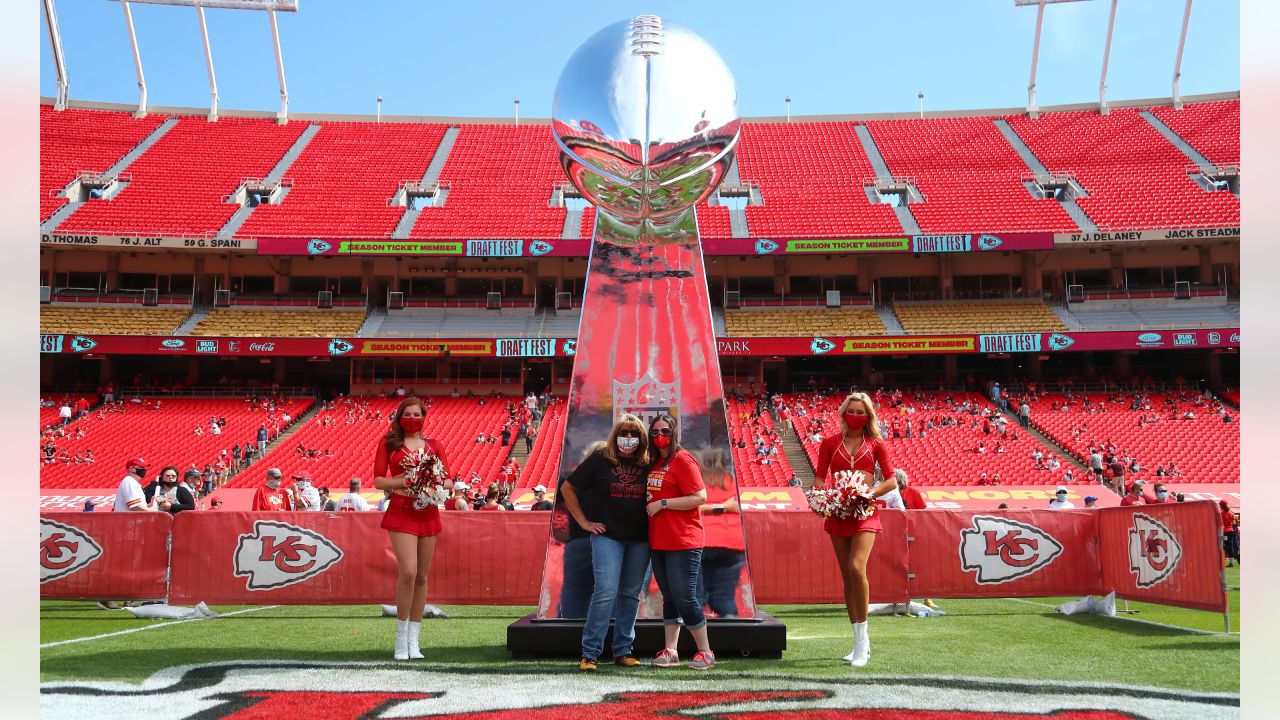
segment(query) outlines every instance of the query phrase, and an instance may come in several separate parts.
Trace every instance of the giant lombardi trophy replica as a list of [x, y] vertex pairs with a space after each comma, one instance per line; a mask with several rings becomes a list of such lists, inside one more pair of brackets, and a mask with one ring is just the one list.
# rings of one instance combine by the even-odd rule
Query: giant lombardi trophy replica
[[[666, 411], [679, 419], [680, 444], [699, 460], [707, 487], [737, 499], [715, 335], [694, 206], [714, 193], [731, 166], [740, 127], [733, 76], [715, 50], [693, 32], [653, 16], [640, 16], [604, 27], [575, 51], [561, 74], [554, 97], [552, 127], [565, 173], [597, 211], [575, 358], [559, 477], [561, 484], [586, 455], [592, 444], [606, 439], [617, 416], [631, 412], [646, 420]], [[592, 585], [589, 542], [570, 533], [571, 522], [558, 495], [538, 612], [508, 628], [508, 648], [518, 656], [578, 653], [582, 619]], [[785, 645], [785, 627], [756, 609], [739, 512], [705, 517], [708, 542], [731, 558], [739, 551], [738, 570], [720, 574], [710, 591], [730, 600], [732, 611], [709, 625], [716, 651], [778, 657]], [[653, 652], [661, 647], [660, 598], [643, 598], [635, 649]]]

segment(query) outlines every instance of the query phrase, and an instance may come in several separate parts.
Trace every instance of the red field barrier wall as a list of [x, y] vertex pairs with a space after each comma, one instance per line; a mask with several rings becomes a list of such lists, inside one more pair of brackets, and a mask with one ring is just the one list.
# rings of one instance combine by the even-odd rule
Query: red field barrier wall
[[42, 599], [105, 599], [126, 600], [164, 597], [166, 592], [166, 572], [169, 566], [168, 540], [173, 519], [167, 513], [41, 513], [39, 551]]
[[[873, 602], [902, 602], [911, 597], [1031, 597], [1096, 594], [1115, 590], [1120, 597], [1207, 610], [1226, 610], [1215, 504], [1205, 502], [1076, 511], [1031, 510], [992, 512], [939, 510], [886, 511], [869, 567]], [[188, 512], [171, 519], [165, 514], [42, 513], [42, 598], [165, 598], [165, 569], [172, 568], [166, 595], [173, 604], [367, 604], [392, 602], [396, 566], [378, 513], [290, 513]], [[443, 604], [535, 605], [539, 597], [550, 513], [511, 513], [446, 513], [430, 573], [428, 599]], [[839, 571], [820, 520], [806, 512], [749, 512], [744, 514], [756, 601], [763, 603], [839, 603], [842, 595]]]
[[1102, 558], [1103, 586], [1123, 598], [1197, 609], [1223, 611], [1227, 610], [1227, 597], [1222, 578], [1222, 555], [1219, 537], [1220, 519], [1216, 503], [1204, 501], [1173, 504], [1143, 505], [1099, 511], [1100, 535], [1104, 552]]

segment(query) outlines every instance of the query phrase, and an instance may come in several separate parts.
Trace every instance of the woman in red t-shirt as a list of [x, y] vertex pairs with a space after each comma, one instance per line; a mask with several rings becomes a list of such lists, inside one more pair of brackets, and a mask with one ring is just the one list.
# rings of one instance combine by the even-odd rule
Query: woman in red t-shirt
[[397, 617], [394, 658], [398, 660], [423, 658], [419, 645], [419, 635], [427, 589], [427, 579], [437, 536], [442, 530], [439, 508], [432, 503], [420, 510], [414, 508], [414, 499], [407, 495], [405, 473], [401, 463], [406, 454], [426, 448], [444, 463], [448, 463], [438, 442], [422, 436], [425, 407], [416, 397], [406, 397], [400, 404], [387, 433], [379, 441], [374, 466], [374, 484], [379, 490], [392, 491], [381, 526], [387, 531], [397, 563], [396, 597]]
[[705, 537], [699, 508], [706, 500], [707, 495], [698, 461], [678, 444], [678, 422], [669, 414], [660, 414], [649, 425], [650, 442], [655, 449], [655, 460], [649, 471], [647, 483], [647, 505], [649, 542], [654, 575], [663, 598], [663, 615], [665, 646], [652, 663], [654, 667], [673, 667], [681, 664], [676, 650], [682, 621], [694, 638], [698, 651], [689, 666], [696, 669], [708, 669], [715, 665], [715, 657], [709, 646], [706, 620], [696, 593]]
[[1240, 560], [1240, 551], [1237, 516], [1230, 508], [1226, 500], [1220, 500], [1220, 513], [1223, 530], [1224, 546], [1224, 553], [1227, 559], [1227, 567], [1232, 567]]
[[[873, 479], [877, 464], [884, 479], [872, 488], [872, 495], [877, 499], [895, 487], [893, 463], [882, 439], [874, 405], [866, 393], [855, 392], [846, 397], [837, 410], [837, 422], [841, 432], [822, 439], [815, 469], [816, 487], [823, 487], [834, 473], [848, 470], [861, 471], [868, 480]], [[864, 519], [825, 519], [824, 529], [829, 534], [843, 580], [844, 599], [854, 635], [853, 651], [844, 658], [856, 667], [865, 666], [869, 660], [870, 652], [867, 618], [870, 593], [866, 569], [875, 538], [883, 527], [879, 515], [874, 514]]]

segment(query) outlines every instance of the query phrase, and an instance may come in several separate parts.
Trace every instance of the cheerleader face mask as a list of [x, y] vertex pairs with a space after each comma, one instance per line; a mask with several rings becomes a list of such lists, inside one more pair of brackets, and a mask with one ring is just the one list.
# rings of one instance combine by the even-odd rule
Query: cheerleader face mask
[[842, 416], [849, 429], [855, 432], [862, 432], [870, 418], [860, 406], [855, 409], [851, 407]]
[[[421, 414], [421, 409], [416, 406], [408, 406], [404, 411], [406, 414], [400, 417], [398, 421], [400, 427], [406, 436], [420, 433], [423, 427], [424, 419]], [[407, 413], [415, 413], [412, 415]]]

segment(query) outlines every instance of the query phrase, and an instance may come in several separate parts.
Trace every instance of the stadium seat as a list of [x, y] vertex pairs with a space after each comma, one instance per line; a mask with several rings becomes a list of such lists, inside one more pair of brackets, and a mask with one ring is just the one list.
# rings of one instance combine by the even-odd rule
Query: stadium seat
[[847, 309], [748, 310], [725, 311], [725, 323], [727, 334], [732, 337], [807, 336], [819, 335], [842, 336], [883, 335], [887, 332], [877, 312], [871, 309]]
[[190, 307], [169, 307], [147, 308], [135, 305], [85, 306], [40, 305], [40, 333], [127, 335], [157, 335], [172, 334], [191, 313]]
[[1042, 332], [1064, 331], [1068, 329], [1059, 317], [1041, 301], [999, 302], [895, 303], [894, 311], [907, 334], [957, 334]]
[[257, 310], [233, 308], [229, 309], [213, 309], [191, 330], [191, 335], [204, 336], [254, 337], [333, 337], [354, 336], [364, 320], [364, 312], [343, 310]]

